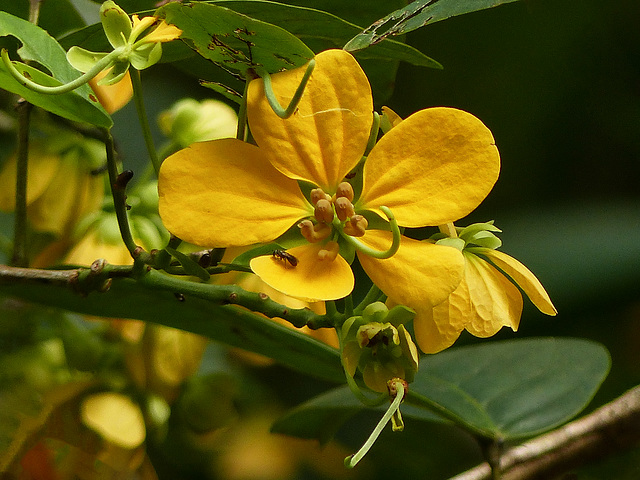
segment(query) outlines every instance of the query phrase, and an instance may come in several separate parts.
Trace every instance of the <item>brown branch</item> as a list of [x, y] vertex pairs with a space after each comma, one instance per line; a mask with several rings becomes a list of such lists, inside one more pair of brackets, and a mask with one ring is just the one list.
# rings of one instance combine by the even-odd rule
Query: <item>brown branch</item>
[[[552, 478], [575, 467], [581, 466], [633, 446], [640, 441], [640, 386], [638, 386], [588, 415], [506, 451], [500, 459], [501, 480], [539, 480]], [[456, 476], [449, 480], [488, 480], [492, 478], [489, 465], [485, 463]]]

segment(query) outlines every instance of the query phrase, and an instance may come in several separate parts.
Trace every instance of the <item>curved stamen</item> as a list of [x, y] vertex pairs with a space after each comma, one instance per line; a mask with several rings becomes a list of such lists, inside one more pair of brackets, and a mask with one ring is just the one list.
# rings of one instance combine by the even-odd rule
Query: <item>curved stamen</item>
[[354, 454], [345, 458], [344, 463], [347, 468], [352, 468], [356, 466], [359, 461], [363, 458], [375, 442], [385, 426], [399, 410], [400, 405], [404, 397], [405, 389], [403, 383], [397, 380], [394, 384], [397, 390], [395, 398], [379, 422], [376, 426], [367, 440], [357, 453]]
[[380, 208], [387, 217], [389, 221], [393, 238], [391, 246], [386, 251], [380, 251], [366, 245], [352, 236], [343, 233], [342, 237], [361, 253], [379, 259], [386, 259], [392, 257], [397, 251], [400, 245], [401, 235], [397, 222], [393, 214], [389, 208], [385, 206], [381, 206]]
[[373, 114], [373, 121], [371, 130], [367, 145], [365, 151], [364, 156], [367, 156], [376, 144], [380, 126], [380, 115], [374, 111]]
[[99, 73], [110, 65], [122, 52], [121, 47], [111, 52], [95, 63], [91, 69], [79, 77], [68, 83], [55, 86], [45, 86], [37, 83], [25, 77], [14, 65], [9, 57], [7, 49], [2, 49], [0, 54], [4, 65], [9, 72], [19, 83], [33, 91], [44, 94], [62, 94], [67, 93], [87, 83]]
[[286, 108], [282, 107], [276, 97], [272, 86], [270, 73], [264, 72], [257, 72], [263, 80], [265, 95], [269, 104], [276, 115], [283, 119], [291, 116], [294, 112], [296, 110], [309, 78], [315, 67], [315, 60], [311, 59], [308, 64], [306, 71], [289, 104]]

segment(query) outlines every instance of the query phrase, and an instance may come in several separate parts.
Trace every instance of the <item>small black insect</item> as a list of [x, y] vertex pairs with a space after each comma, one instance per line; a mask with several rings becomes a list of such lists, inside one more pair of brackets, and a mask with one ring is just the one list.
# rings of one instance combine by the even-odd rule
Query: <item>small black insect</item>
[[289, 263], [292, 267], [296, 267], [298, 263], [298, 259], [294, 256], [287, 252], [283, 250], [274, 250], [272, 254], [274, 258], [284, 261], [285, 263]]

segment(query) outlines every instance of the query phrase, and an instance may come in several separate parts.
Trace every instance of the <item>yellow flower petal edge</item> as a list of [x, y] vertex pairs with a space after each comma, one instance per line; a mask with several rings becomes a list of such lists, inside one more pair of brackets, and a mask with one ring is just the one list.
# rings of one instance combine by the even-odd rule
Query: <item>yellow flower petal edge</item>
[[[364, 270], [371, 279], [392, 301], [415, 309], [426, 304], [432, 306], [442, 302], [455, 290], [461, 280], [464, 266], [463, 256], [460, 251], [454, 248], [402, 237], [400, 246], [396, 254], [387, 259], [378, 259], [358, 253], [358, 258]], [[391, 243], [391, 233], [377, 230], [368, 230], [362, 240], [366, 244], [378, 250], [385, 250]]]
[[380, 213], [379, 206], [386, 206], [391, 209], [400, 225], [408, 227], [419, 227], [445, 224], [463, 217], [477, 207], [490, 191], [498, 178], [500, 166], [499, 154], [490, 130], [476, 117], [461, 110], [443, 107], [420, 110], [401, 122], [381, 138], [369, 155], [365, 164], [363, 193], [355, 208], [372, 209]]
[[[34, 145], [30, 146], [29, 161], [29, 165], [27, 177], [27, 203], [31, 204], [45, 192], [48, 186], [58, 171], [62, 161], [59, 155], [49, 154], [40, 147]], [[17, 173], [17, 155], [12, 155], [5, 163], [0, 173], [0, 210], [8, 212], [15, 208], [16, 177]]]
[[162, 164], [159, 177], [159, 212], [164, 224], [171, 233], [192, 244], [211, 247], [240, 246], [272, 241], [302, 218], [312, 213], [311, 207], [302, 197], [297, 182], [286, 177], [270, 165], [259, 148], [235, 139], [222, 139], [207, 142], [197, 143], [170, 156]]
[[545, 289], [540, 282], [530, 270], [516, 259], [500, 251], [486, 248], [474, 248], [476, 252], [487, 257], [490, 261], [509, 276], [525, 293], [536, 307], [544, 314], [552, 316], [556, 315], [557, 311]]
[[494, 266], [470, 253], [465, 253], [466, 262], [465, 277], [467, 282], [473, 313], [467, 316], [468, 320], [465, 323], [465, 329], [475, 336], [485, 338], [495, 335], [503, 326], [507, 326], [516, 331], [518, 328], [523, 306], [522, 296], [519, 290], [503, 275]]
[[[262, 79], [250, 82], [247, 99], [249, 125], [257, 144], [266, 151], [269, 159], [275, 167], [290, 178], [309, 181], [330, 192], [359, 161], [365, 150], [373, 120], [373, 101], [368, 79], [352, 55], [342, 50], [326, 50], [315, 57], [316, 65], [296, 111], [290, 118], [282, 119], [273, 112], [266, 99]], [[305, 67], [272, 75], [272, 85], [280, 104], [287, 105], [305, 72]]]
[[275, 256], [260, 256], [251, 260], [250, 267], [264, 282], [273, 288], [287, 295], [310, 302], [322, 300], [334, 300], [342, 298], [350, 294], [353, 289], [355, 280], [350, 266], [341, 256], [337, 256], [333, 261], [325, 260], [319, 260], [318, 253], [324, 246], [320, 244], [305, 244], [286, 251], [298, 260], [297, 265], [293, 266], [287, 262]]

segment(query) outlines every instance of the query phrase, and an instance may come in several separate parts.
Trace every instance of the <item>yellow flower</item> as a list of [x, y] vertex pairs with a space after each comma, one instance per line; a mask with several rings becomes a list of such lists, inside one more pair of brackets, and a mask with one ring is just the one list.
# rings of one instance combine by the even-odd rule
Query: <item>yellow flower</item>
[[[99, 166], [104, 160], [104, 146], [97, 141], [89, 139], [80, 139], [76, 134], [56, 130], [31, 142], [29, 150], [29, 158], [27, 180], [27, 216], [32, 227], [38, 231], [52, 233], [59, 236], [68, 235], [80, 218], [99, 209], [102, 203], [104, 188], [103, 177], [92, 174], [92, 170]], [[13, 155], [4, 165], [0, 173], [0, 211], [13, 211], [15, 207], [17, 156]]]
[[436, 353], [452, 345], [464, 329], [475, 336], [485, 338], [495, 335], [503, 326], [507, 326], [516, 332], [518, 328], [523, 307], [522, 290], [542, 313], [554, 316], [557, 312], [543, 286], [530, 270], [516, 259], [496, 249], [502, 242], [489, 231], [500, 231], [490, 223], [472, 225], [461, 230], [460, 237], [455, 239], [466, 242], [463, 252], [465, 262], [464, 275], [457, 289], [442, 303], [432, 308], [425, 306], [417, 306], [414, 327], [417, 342], [424, 353]]
[[109, 73], [109, 69], [101, 72], [88, 83], [96, 95], [98, 100], [109, 114], [116, 112], [126, 105], [131, 99], [133, 95], [133, 88], [129, 71], [116, 83], [107, 85], [99, 84], [99, 81]]
[[[398, 302], [412, 307], [415, 303], [437, 305], [460, 283], [464, 259], [457, 249], [402, 237], [399, 248], [389, 259], [374, 258], [369, 252], [388, 250], [393, 238], [383, 212], [388, 206], [400, 226], [417, 227], [447, 223], [468, 214], [484, 199], [497, 179], [500, 159], [490, 131], [474, 116], [452, 108], [432, 108], [415, 113], [383, 136], [367, 157], [362, 174], [362, 189], [345, 182], [345, 177], [359, 164], [368, 143], [373, 120], [373, 103], [369, 81], [353, 57], [340, 49], [321, 52], [297, 109], [292, 118], [282, 119], [272, 111], [265, 97], [262, 79], [250, 82], [248, 93], [248, 120], [258, 147], [231, 138], [195, 144], [165, 159], [160, 172], [160, 215], [169, 231], [194, 245], [235, 246], [271, 242], [297, 224], [302, 234], [287, 253], [298, 260], [295, 265], [275, 255], [254, 258], [250, 267], [264, 282], [287, 295], [308, 300], [333, 300], [350, 294], [355, 281], [347, 258], [352, 258], [354, 245], [364, 270], [385, 293]], [[287, 104], [306, 69], [298, 69], [273, 75], [272, 83], [281, 104]], [[315, 189], [300, 188], [310, 183]]]

